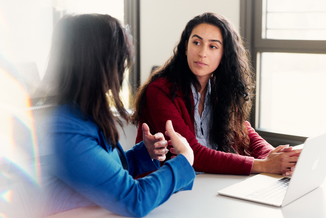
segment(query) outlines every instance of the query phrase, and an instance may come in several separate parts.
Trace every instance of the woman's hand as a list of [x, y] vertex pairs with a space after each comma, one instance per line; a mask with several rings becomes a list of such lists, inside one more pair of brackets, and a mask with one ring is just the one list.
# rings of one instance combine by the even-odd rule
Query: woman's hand
[[163, 134], [161, 133], [157, 133], [154, 135], [151, 134], [148, 125], [145, 123], [144, 122], [142, 126], [143, 134], [143, 141], [147, 150], [149, 154], [152, 159], [156, 159], [160, 161], [164, 161], [166, 159], [166, 155], [168, 151], [167, 147], [168, 143], [165, 139]]
[[266, 158], [261, 160], [259, 159], [255, 159], [254, 162], [252, 169], [252, 173], [273, 173], [280, 174], [288, 176], [292, 175], [295, 166], [301, 152], [301, 149], [293, 149], [287, 145], [280, 145], [269, 153], [269, 154]]
[[191, 165], [193, 165], [194, 160], [194, 156], [193, 151], [190, 146], [186, 139], [179, 134], [180, 133], [175, 132], [173, 127], [172, 125], [172, 121], [170, 120], [169, 119], [166, 123], [166, 130], [165, 134], [170, 137], [170, 141], [173, 147], [171, 150], [172, 153], [180, 154], [184, 155], [190, 164]]

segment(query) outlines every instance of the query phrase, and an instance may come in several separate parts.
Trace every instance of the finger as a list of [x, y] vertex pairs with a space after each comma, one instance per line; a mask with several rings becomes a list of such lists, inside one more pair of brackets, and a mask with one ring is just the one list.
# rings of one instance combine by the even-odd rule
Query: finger
[[293, 167], [290, 167], [285, 170], [284, 171], [282, 174], [284, 176], [291, 176], [293, 174], [295, 166], [291, 166]]
[[298, 158], [301, 152], [302, 151], [297, 150], [294, 150], [287, 152], [288, 156], [292, 157], [293, 156], [297, 157]]
[[166, 148], [162, 148], [164, 149], [155, 149], [154, 152], [156, 155], [163, 155], [167, 154], [169, 150]]
[[283, 147], [282, 152], [289, 152], [293, 150], [293, 147], [289, 147], [288, 148], [284, 148]]
[[158, 155], [157, 160], [161, 161], [164, 161], [166, 158], [165, 154], [164, 156], [159, 156]]
[[292, 146], [291, 148], [289, 144], [285, 144], [287, 145], [280, 145], [284, 148], [281, 149], [281, 151], [291, 151], [292, 150]]
[[286, 165], [286, 169], [291, 170], [292, 167], [295, 167], [296, 163], [289, 163], [287, 164]]
[[176, 153], [174, 148], [173, 147], [168, 150], [173, 154], [176, 155], [178, 154]]
[[301, 153], [302, 150], [297, 149], [299, 150], [295, 149], [294, 149], [292, 154], [291, 152], [291, 156], [298, 156], [299, 157]]
[[300, 151], [301, 153], [302, 149], [303, 148], [295, 148], [294, 146], [293, 150]]
[[180, 140], [180, 137], [178, 136], [182, 136], [179, 133], [175, 132], [174, 128], [173, 127], [171, 119], [170, 121], [169, 119], [166, 123], [166, 130], [167, 136], [169, 136], [171, 140], [171, 141], [176, 140]]
[[168, 146], [168, 142], [165, 140], [163, 141], [159, 141], [154, 143], [154, 147], [155, 149], [166, 148]]
[[288, 145], [280, 145], [273, 150], [275, 152], [279, 152], [283, 150], [284, 148], [288, 148], [290, 146]]
[[295, 163], [287, 163], [289, 164], [284, 164], [282, 167], [281, 172], [282, 170], [282, 174], [284, 174], [286, 172], [290, 172], [293, 166], [294, 167], [295, 167]]
[[284, 171], [282, 175], [285, 176], [291, 176], [293, 173], [293, 171], [289, 171], [291, 170], [285, 172]]
[[146, 123], [143, 123], [142, 126], [142, 130], [144, 135], [151, 135], [149, 127]]
[[175, 132], [173, 127], [172, 125], [172, 121], [170, 120], [169, 119], [166, 123], [166, 135], [170, 137], [171, 139], [173, 139], [171, 138], [175, 136]]
[[164, 135], [161, 133], [156, 133], [154, 136], [155, 139], [158, 140], [165, 140]]
[[298, 159], [298, 157], [297, 156], [293, 156], [289, 158], [289, 162], [292, 163], [297, 163]]

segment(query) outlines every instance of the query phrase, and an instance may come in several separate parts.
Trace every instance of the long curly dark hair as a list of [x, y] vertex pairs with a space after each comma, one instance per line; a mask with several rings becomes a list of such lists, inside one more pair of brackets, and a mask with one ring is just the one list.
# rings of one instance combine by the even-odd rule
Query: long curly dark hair
[[209, 134], [209, 139], [214, 149], [230, 152], [232, 146], [238, 151], [242, 150], [249, 155], [248, 147], [250, 142], [248, 136], [245, 122], [249, 117], [252, 104], [252, 99], [254, 95], [254, 86], [252, 70], [248, 57], [248, 53], [243, 44], [241, 37], [232, 24], [223, 16], [212, 13], [204, 13], [190, 20], [183, 31], [178, 45], [175, 47], [173, 56], [161, 67], [156, 70], [145, 84], [138, 90], [135, 105], [135, 112], [132, 117], [133, 123], [137, 124], [142, 114], [143, 108], [146, 103], [146, 97], [145, 95], [148, 85], [159, 78], [166, 78], [172, 83], [170, 96], [172, 100], [177, 96], [177, 92], [181, 89], [189, 113], [193, 115], [194, 107], [192, 104], [191, 83], [196, 87], [200, 86], [196, 77], [191, 71], [187, 62], [187, 57], [185, 54], [186, 46], [193, 29], [200, 24], [204, 23], [213, 25], [219, 28], [222, 34], [224, 53], [220, 63], [216, 70], [212, 73], [211, 80], [211, 98], [213, 114], [212, 124]]
[[[109, 15], [93, 14], [84, 14], [82, 15], [67, 15], [59, 20], [54, 30], [48, 66], [43, 82], [47, 97], [55, 96], [55, 103], [62, 104], [71, 104], [80, 109], [85, 119], [89, 114], [103, 132], [107, 140], [115, 147], [117, 144], [119, 136], [116, 124], [123, 125], [119, 117], [129, 122], [129, 116], [119, 96], [119, 93], [122, 82], [125, 69], [131, 66], [134, 54], [132, 42], [130, 37], [119, 21]], [[121, 116], [114, 116], [110, 106], [114, 106]]]

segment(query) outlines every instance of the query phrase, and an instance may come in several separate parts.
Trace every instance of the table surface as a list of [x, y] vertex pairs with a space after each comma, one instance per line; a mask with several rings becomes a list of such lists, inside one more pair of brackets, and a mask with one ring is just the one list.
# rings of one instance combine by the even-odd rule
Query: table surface
[[[304, 218], [311, 217], [326, 218], [326, 181], [318, 188], [282, 208], [275, 207], [257, 203], [242, 200], [218, 195], [219, 190], [248, 178], [248, 176], [225, 175], [209, 174], [199, 174], [196, 177], [192, 191], [182, 191], [172, 195], [169, 200], [155, 209], [145, 217], [150, 218], [163, 218], [185, 217], [189, 218], [196, 217], [203, 217], [207, 218], [212, 217], [248, 217], [252, 218], [256, 217], [291, 218]], [[122, 217], [106, 210], [100, 207], [87, 207], [76, 209], [48, 217], [49, 218], [69, 218], [73, 217], [84, 218], [111, 217]]]

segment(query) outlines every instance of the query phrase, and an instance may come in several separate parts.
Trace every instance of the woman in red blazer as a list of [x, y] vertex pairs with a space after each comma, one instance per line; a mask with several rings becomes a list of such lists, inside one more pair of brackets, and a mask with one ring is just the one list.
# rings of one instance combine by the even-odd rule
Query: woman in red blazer
[[153, 134], [157, 132], [164, 132], [166, 120], [172, 120], [175, 130], [187, 139], [195, 154], [194, 169], [199, 172], [234, 174], [245, 174], [265, 172], [288, 175], [292, 173], [300, 152], [292, 149], [286, 145], [274, 148], [258, 135], [247, 121], [251, 109], [254, 90], [253, 74], [248, 59], [248, 55], [242, 43], [241, 37], [230, 22], [222, 16], [210, 13], [204, 13], [189, 21], [182, 33], [180, 41], [174, 50], [172, 57], [161, 67], [157, 69], [140, 89], [137, 94], [133, 122], [139, 125], [136, 142], [142, 141], [142, 124], [147, 122]]

